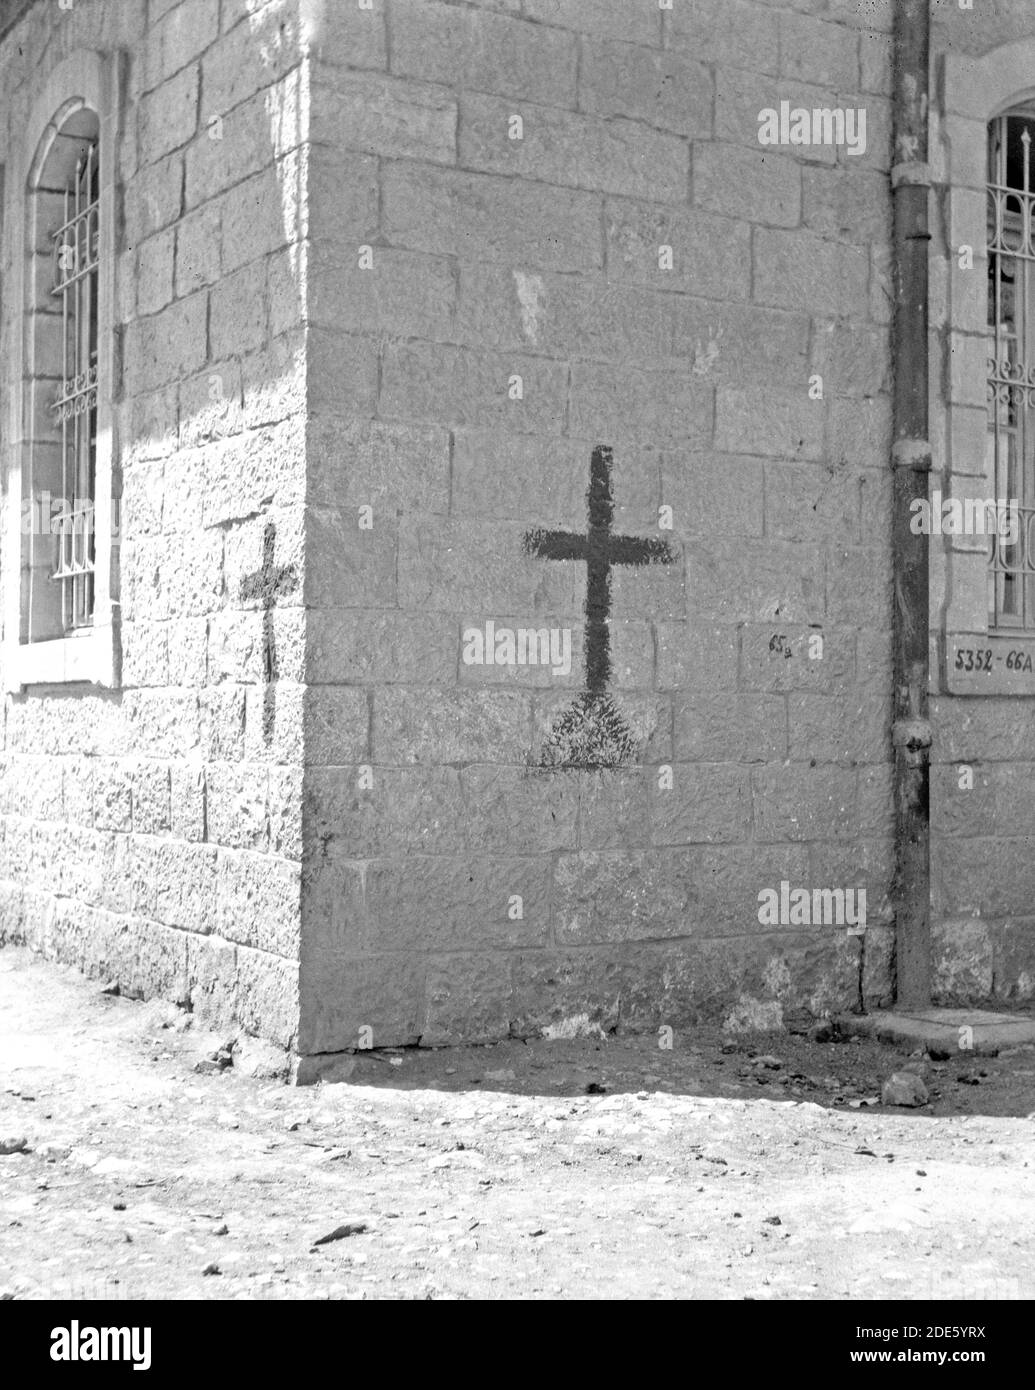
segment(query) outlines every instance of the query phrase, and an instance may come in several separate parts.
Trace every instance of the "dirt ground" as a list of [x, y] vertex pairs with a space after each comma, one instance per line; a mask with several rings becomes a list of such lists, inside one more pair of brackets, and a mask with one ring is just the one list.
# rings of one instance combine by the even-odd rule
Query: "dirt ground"
[[188, 1016], [168, 1005], [122, 1000], [70, 970], [9, 950], [0, 952], [0, 1147], [26, 1146], [0, 1158], [0, 1297], [24, 1299], [564, 1298], [895, 1299], [1020, 1299], [1035, 1295], [1035, 1048], [928, 1063], [929, 1104], [921, 1110], [881, 1108], [880, 1083], [909, 1057], [870, 1041], [817, 1043], [792, 1032], [732, 1040], [713, 1029], [675, 1037], [670, 1051], [653, 1039], [554, 1042], [360, 1055], [350, 1082], [299, 1088], [245, 1074], [256, 1058], [241, 1051], [225, 1070], [194, 1071], [225, 1040], [195, 1031]]

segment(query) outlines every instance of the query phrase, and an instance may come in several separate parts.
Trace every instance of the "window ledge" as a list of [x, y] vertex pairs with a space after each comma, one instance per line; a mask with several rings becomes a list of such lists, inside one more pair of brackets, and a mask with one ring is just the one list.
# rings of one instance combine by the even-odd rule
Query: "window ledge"
[[7, 691], [16, 692], [29, 686], [77, 683], [86, 683], [112, 688], [116, 686], [114, 635], [109, 625], [94, 628], [80, 636], [30, 643], [7, 643], [4, 656], [5, 684]]

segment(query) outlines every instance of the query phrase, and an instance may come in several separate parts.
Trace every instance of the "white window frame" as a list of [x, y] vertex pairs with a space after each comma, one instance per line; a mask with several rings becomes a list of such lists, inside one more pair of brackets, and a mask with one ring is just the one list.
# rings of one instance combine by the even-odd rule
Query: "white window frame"
[[[987, 448], [987, 223], [988, 125], [995, 117], [1035, 99], [1035, 38], [1007, 43], [980, 56], [948, 52], [941, 56], [937, 101], [932, 104], [930, 154], [935, 220], [944, 235], [943, 254], [932, 252], [931, 301], [931, 364], [943, 361], [943, 372], [931, 371], [931, 436], [934, 464], [930, 485], [945, 497], [991, 497], [995, 490]], [[1035, 695], [1035, 675], [1012, 667], [1017, 651], [1030, 656], [1035, 668], [1035, 634], [1027, 629], [1012, 633], [990, 629], [988, 608], [990, 548], [986, 537], [958, 535], [931, 542], [932, 637], [938, 643], [938, 688], [957, 695]], [[973, 248], [973, 270], [958, 266], [961, 247]], [[975, 669], [959, 668], [961, 654], [973, 650]], [[977, 651], [988, 665], [977, 669]]]
[[[115, 365], [114, 344], [117, 116], [120, 106], [118, 55], [83, 51], [70, 56], [53, 71], [33, 105], [8, 178], [5, 222], [12, 239], [12, 285], [6, 299], [14, 316], [11, 361], [4, 364], [8, 417], [9, 472], [6, 480], [7, 518], [2, 560], [4, 687], [11, 692], [30, 686], [85, 682], [109, 688], [119, 685], [117, 602], [113, 598], [113, 470], [116, 453], [114, 408]], [[99, 125], [100, 179], [98, 297], [98, 339], [94, 610], [93, 625], [74, 635], [32, 642], [21, 639], [24, 611], [22, 576], [25, 538], [22, 534], [22, 483], [31, 445], [30, 412], [33, 398], [26, 366], [31, 360], [29, 297], [32, 292], [28, 244], [29, 196], [54, 138], [68, 117], [85, 106], [97, 114]]]

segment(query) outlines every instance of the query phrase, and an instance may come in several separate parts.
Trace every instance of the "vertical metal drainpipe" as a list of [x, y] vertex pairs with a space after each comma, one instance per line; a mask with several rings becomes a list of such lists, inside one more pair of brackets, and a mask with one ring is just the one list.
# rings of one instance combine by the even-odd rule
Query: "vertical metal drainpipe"
[[929, 538], [910, 533], [910, 501], [927, 497], [931, 458], [928, 393], [928, 199], [929, 195], [928, 128], [930, 25], [929, 0], [896, 0], [894, 39], [894, 152], [891, 179], [894, 217], [893, 416], [893, 548], [894, 602], [893, 727], [896, 866], [893, 893], [896, 939], [896, 1001], [900, 1006], [929, 1004], [931, 985], [929, 777], [931, 734], [928, 712], [929, 639]]

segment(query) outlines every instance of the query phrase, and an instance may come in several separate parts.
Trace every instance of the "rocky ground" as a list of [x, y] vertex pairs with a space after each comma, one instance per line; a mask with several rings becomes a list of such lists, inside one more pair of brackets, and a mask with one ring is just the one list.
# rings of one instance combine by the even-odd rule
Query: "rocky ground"
[[[225, 1049], [172, 1006], [123, 1000], [73, 972], [8, 949], [0, 954], [0, 1293], [4, 1298], [235, 1299], [418, 1297], [857, 1299], [1015, 1299], [1035, 1296], [1035, 1050], [1028, 1046], [991, 1058], [962, 1054], [934, 1063], [866, 1040], [817, 1042], [791, 1032], [733, 1039], [702, 1029], [659, 1048], [657, 1039], [556, 1042], [360, 1055], [348, 1082], [291, 1089], [267, 1074], [276, 1057], [258, 1046]], [[903, 1066], [926, 1074], [927, 1105], [906, 1109], [880, 1105], [881, 1082]]]

